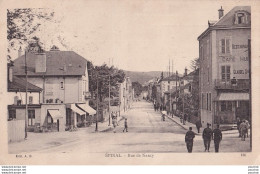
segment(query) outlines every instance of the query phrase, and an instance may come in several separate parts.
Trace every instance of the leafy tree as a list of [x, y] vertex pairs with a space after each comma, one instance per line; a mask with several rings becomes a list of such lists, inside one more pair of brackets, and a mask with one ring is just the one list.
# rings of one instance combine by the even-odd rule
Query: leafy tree
[[35, 42], [40, 43], [40, 38], [36, 37], [35, 33], [39, 30], [39, 28], [44, 21], [50, 21], [52, 20], [54, 16], [54, 12], [48, 9], [41, 9], [26, 8], [22, 9], [7, 9], [7, 34], [8, 46], [7, 50], [8, 52], [7, 59], [10, 60], [12, 59], [11, 54], [10, 56], [11, 51], [16, 50], [22, 45], [24, 45], [28, 46], [30, 41], [34, 41]]
[[110, 96], [113, 97], [118, 97], [119, 94], [117, 93], [119, 92], [118, 88], [118, 84], [123, 82], [124, 81], [125, 73], [121, 70], [114, 67], [113, 66], [109, 67], [105, 64], [104, 64], [100, 66], [93, 66], [93, 65], [90, 61], [88, 64], [89, 73], [90, 79], [89, 77], [90, 91], [92, 92], [93, 96], [97, 96], [97, 83], [98, 81], [98, 86], [99, 98], [100, 102], [103, 102], [104, 98], [109, 97], [109, 75], [110, 77], [110, 87], [111, 91]]
[[157, 97], [157, 88], [154, 84], [152, 87], [152, 99], [156, 99]]
[[136, 96], [140, 96], [141, 92], [142, 94], [143, 88], [142, 86], [139, 82], [135, 81], [137, 82], [132, 82], [132, 88], [134, 89], [135, 93]]
[[191, 61], [190, 66], [192, 70], [197, 70], [200, 66], [200, 62], [199, 58], [195, 58], [195, 59]]

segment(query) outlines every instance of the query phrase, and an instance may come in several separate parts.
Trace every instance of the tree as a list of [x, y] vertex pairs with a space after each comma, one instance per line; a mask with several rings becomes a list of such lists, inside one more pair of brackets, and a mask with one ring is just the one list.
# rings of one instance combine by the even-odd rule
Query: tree
[[197, 70], [200, 66], [200, 62], [199, 58], [195, 58], [195, 59], [191, 61], [190, 66], [192, 70]]
[[26, 8], [22, 9], [7, 9], [7, 33], [8, 47], [7, 49], [8, 53], [7, 57], [8, 61], [12, 59], [11, 55], [11, 51], [16, 50], [22, 45], [24, 45], [28, 46], [30, 41], [32, 41], [40, 43], [40, 38], [35, 36], [35, 32], [40, 29], [39, 28], [44, 21], [50, 21], [52, 20], [54, 16], [54, 12], [52, 10], [46, 9], [41, 9]]
[[157, 88], [154, 84], [152, 87], [152, 99], [156, 99], [157, 97]]
[[109, 75], [110, 77], [110, 87], [111, 91], [110, 96], [113, 97], [117, 97], [118, 95], [118, 83], [122, 83], [123, 82], [125, 77], [125, 72], [124, 74], [123, 70], [118, 69], [113, 66], [109, 67], [105, 64], [104, 64], [100, 66], [93, 66], [93, 65], [90, 61], [88, 64], [89, 74], [90, 78], [89, 79], [90, 89], [94, 97], [95, 96], [97, 95], [97, 81], [98, 83], [99, 88], [98, 90], [99, 94], [99, 98], [100, 102], [103, 102], [104, 98], [109, 97]]
[[137, 82], [132, 82], [132, 88], [134, 89], [135, 93], [136, 96], [140, 96], [143, 90], [143, 87], [142, 86], [139, 82], [135, 81]]

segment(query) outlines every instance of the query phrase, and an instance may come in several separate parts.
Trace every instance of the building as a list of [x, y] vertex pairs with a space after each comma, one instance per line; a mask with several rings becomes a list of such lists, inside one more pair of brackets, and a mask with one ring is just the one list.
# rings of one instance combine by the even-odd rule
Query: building
[[125, 77], [124, 81], [121, 84], [120, 82], [119, 89], [119, 97], [120, 111], [124, 111], [124, 112], [128, 110], [128, 108], [129, 110], [133, 100], [133, 98], [132, 83], [130, 77]]
[[231, 124], [236, 121], [236, 117], [240, 117], [242, 119], [249, 119], [249, 67], [248, 44], [249, 40], [251, 37], [251, 9], [247, 6], [236, 6], [225, 15], [223, 8], [219, 9], [219, 21], [208, 21], [208, 27], [198, 38], [199, 44], [200, 76], [199, 82], [200, 86], [200, 113], [203, 126], [204, 126], [208, 123], [213, 124]]
[[26, 102], [26, 87], [27, 89], [27, 96], [28, 116], [27, 123], [26, 128], [27, 126], [27, 131], [34, 131], [35, 123], [39, 121], [38, 119], [40, 118], [41, 112], [40, 95], [42, 91], [42, 89], [28, 82], [24, 79], [13, 76], [13, 63], [11, 62], [12, 63], [8, 63], [8, 96], [5, 101], [8, 105], [8, 140], [9, 142], [21, 140], [24, 138], [25, 122], [24, 123], [25, 118]]
[[14, 60], [13, 75], [19, 78], [25, 78], [25, 59], [26, 57], [28, 80], [28, 82], [42, 89], [39, 98], [41, 108], [40, 117], [35, 120], [35, 123], [40, 125], [43, 130], [52, 131], [62, 131], [85, 124], [88, 117], [93, 116], [97, 112], [89, 106], [88, 101], [90, 97], [89, 88], [87, 64], [87, 60], [79, 55], [72, 51], [60, 51], [55, 45], [51, 50], [39, 53], [33, 52], [35, 53], [30, 52], [23, 55]]

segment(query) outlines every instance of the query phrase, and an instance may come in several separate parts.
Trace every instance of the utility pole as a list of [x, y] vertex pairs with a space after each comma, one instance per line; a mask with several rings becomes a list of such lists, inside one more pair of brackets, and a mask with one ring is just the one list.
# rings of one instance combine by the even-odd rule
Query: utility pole
[[111, 91], [110, 86], [110, 74], [109, 77], [109, 104], [108, 108], [109, 114], [109, 125], [107, 126], [110, 126], [111, 120], [110, 106], [110, 89]]
[[26, 91], [25, 104], [25, 138], [23, 139], [27, 139], [27, 122], [28, 108], [27, 95], [28, 97], [28, 79], [27, 64], [27, 60], [26, 49], [25, 51], [25, 68], [26, 82], [26, 86], [25, 93]]
[[251, 81], [252, 83], [251, 78], [251, 39], [248, 39], [248, 51], [249, 67], [249, 114], [250, 120], [249, 118], [250, 122], [250, 148], [252, 151], [252, 91], [251, 87], [252, 87]]
[[97, 108], [96, 121], [96, 125], [95, 132], [98, 132], [98, 122], [99, 108], [99, 94], [98, 90], [99, 92], [98, 83], [98, 74], [97, 77]]

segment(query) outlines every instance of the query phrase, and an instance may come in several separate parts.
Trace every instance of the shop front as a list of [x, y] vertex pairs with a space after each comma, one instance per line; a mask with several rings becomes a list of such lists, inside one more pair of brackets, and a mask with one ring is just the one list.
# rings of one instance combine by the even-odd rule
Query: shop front
[[238, 116], [240, 119], [244, 119], [249, 120], [249, 94], [247, 93], [220, 93], [217, 97], [214, 103], [215, 103], [214, 108], [215, 106], [214, 119], [214, 123], [217, 124], [235, 124]]

